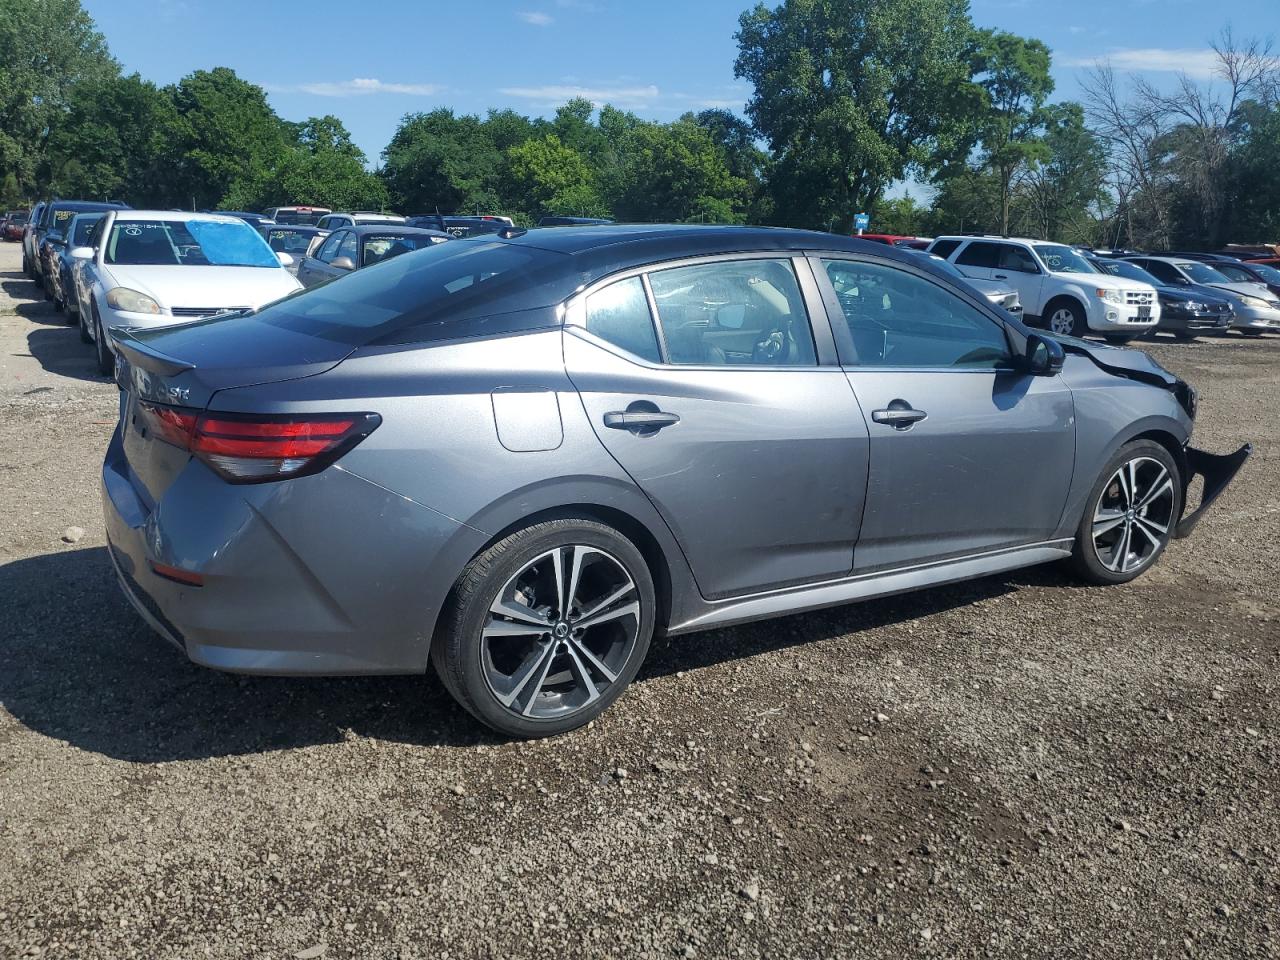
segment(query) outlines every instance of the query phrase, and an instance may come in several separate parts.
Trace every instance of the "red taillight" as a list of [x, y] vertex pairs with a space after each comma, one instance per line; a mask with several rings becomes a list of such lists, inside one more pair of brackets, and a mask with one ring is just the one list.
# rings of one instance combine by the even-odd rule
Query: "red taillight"
[[172, 566], [155, 562], [151, 562], [150, 566], [156, 575], [188, 586], [200, 587], [204, 586], [204, 578], [202, 574], [197, 573]]
[[201, 413], [193, 410], [140, 402], [139, 407], [149, 427], [157, 437], [191, 452], [230, 481], [248, 483], [275, 480], [318, 472], [343, 455], [371, 433], [382, 422], [377, 414], [254, 415], [221, 413]]

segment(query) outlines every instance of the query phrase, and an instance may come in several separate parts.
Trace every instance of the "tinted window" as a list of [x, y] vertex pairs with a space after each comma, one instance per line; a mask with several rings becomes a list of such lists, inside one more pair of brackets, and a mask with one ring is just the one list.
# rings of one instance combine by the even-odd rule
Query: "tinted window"
[[1152, 273], [1133, 263], [1121, 260], [1109, 259], [1098, 261], [1105, 271], [1114, 275], [1154, 285], [1161, 286], [1161, 280]]
[[807, 315], [790, 260], [730, 261], [657, 271], [649, 277], [671, 363], [723, 365], [815, 365], [816, 355]]
[[550, 308], [566, 300], [585, 280], [567, 256], [522, 245], [474, 240], [444, 242], [391, 260], [374, 270], [360, 270], [346, 277], [341, 283], [316, 285], [262, 309], [260, 319], [284, 328], [350, 343], [364, 343], [383, 338], [409, 343], [414, 337], [408, 328], [447, 321], [461, 321]]
[[968, 266], [978, 268], [994, 268], [997, 264], [999, 245], [993, 243], [979, 242], [974, 242], [967, 245], [956, 258], [955, 263], [960, 266]]
[[586, 302], [586, 330], [636, 356], [655, 363], [660, 361], [659, 346], [641, 279], [636, 277], [615, 283], [591, 295]]
[[1188, 261], [1176, 263], [1177, 268], [1190, 277], [1193, 281], [1203, 284], [1211, 284], [1229, 282], [1228, 278], [1214, 268], [1199, 262]]
[[358, 238], [354, 231], [347, 231], [341, 235], [342, 237], [337, 250], [337, 258], [348, 258], [354, 265], [358, 263]]
[[1247, 270], [1230, 264], [1215, 263], [1213, 268], [1233, 281], [1240, 282], [1257, 282], [1255, 276]]
[[1032, 274], [1039, 274], [1039, 268], [1031, 254], [1023, 247], [1012, 244], [1000, 244], [999, 249], [999, 255], [997, 265], [999, 269]]
[[332, 261], [337, 255], [338, 244], [343, 240], [343, 233], [339, 232], [330, 235], [322, 245], [316, 254], [316, 259], [327, 263]]
[[825, 259], [824, 266], [836, 292], [854, 344], [857, 365], [938, 368], [989, 368], [1004, 364], [1009, 354], [1003, 329], [990, 318], [939, 285], [904, 271], [876, 264]]
[[936, 241], [929, 249], [930, 252], [944, 258], [949, 258], [951, 254], [959, 245], [961, 241], [949, 239]]
[[76, 219], [70, 246], [75, 247], [81, 247], [86, 245], [98, 222], [102, 220], [102, 216], [87, 217], [82, 216]]

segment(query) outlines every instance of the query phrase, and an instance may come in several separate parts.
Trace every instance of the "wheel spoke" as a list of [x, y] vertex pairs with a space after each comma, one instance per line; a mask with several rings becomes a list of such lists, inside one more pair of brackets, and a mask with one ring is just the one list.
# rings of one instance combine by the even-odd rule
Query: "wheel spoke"
[[1118, 570], [1122, 573], [1126, 571], [1128, 563], [1128, 558], [1130, 551], [1132, 538], [1131, 525], [1126, 524], [1123, 530], [1122, 536], [1118, 545]]
[[590, 673], [580, 657], [576, 645], [568, 642], [566, 649], [573, 665], [572, 671], [584, 688], [587, 696], [586, 704], [589, 704], [599, 698], [600, 694]]
[[551, 625], [551, 621], [540, 613], [532, 608], [520, 604], [505, 600], [500, 597], [490, 606], [490, 612], [524, 624], [534, 625], [545, 629]]
[[[554, 661], [555, 643], [548, 643], [541, 652], [541, 657], [538, 664], [535, 668], [537, 672], [537, 677], [532, 690], [521, 713], [526, 716], [530, 715], [545, 682], [551, 666]], [[521, 680], [521, 688], [527, 681]], [[530, 670], [530, 677], [534, 671]]]
[[607, 609], [613, 604], [624, 597], [634, 589], [634, 583], [628, 578], [626, 584], [596, 604], [590, 609], [582, 612], [574, 622], [575, 626], [581, 627], [588, 626], [584, 621]]
[[1158, 549], [1161, 545], [1162, 541], [1147, 528], [1146, 524], [1139, 519], [1135, 522], [1134, 527], [1140, 532], [1150, 541], [1154, 548]]
[[592, 551], [588, 548], [580, 547], [570, 547], [572, 555], [571, 569], [568, 588], [565, 600], [565, 604], [562, 610], [562, 616], [568, 617], [576, 599], [584, 558]]
[[1157, 480], [1150, 491], [1138, 501], [1137, 506], [1140, 509], [1147, 506], [1159, 498], [1167, 491], [1171, 491], [1173, 486], [1172, 478], [1167, 476], [1167, 471], [1162, 470], [1162, 474]]
[[1096, 513], [1093, 525], [1093, 534], [1096, 538], [1108, 532], [1124, 522], [1126, 515], [1124, 511], [1116, 511], [1099, 509]]
[[566, 590], [563, 549], [557, 548], [552, 553], [558, 614], [563, 617], [566, 613], [565, 602]]
[[584, 658], [610, 683], [616, 680], [617, 675], [609, 668], [583, 643], [579, 640], [571, 638], [569, 642], [570, 649], [576, 651], [576, 654]]
[[493, 620], [483, 628], [482, 634], [485, 639], [508, 637], [528, 636], [542, 634], [547, 632], [547, 627], [530, 623], [517, 623], [500, 620]]
[[580, 629], [586, 629], [629, 615], [639, 615], [639, 603], [634, 601], [627, 604], [595, 614], [591, 617], [579, 619], [573, 626]]
[[511, 707], [534, 676], [539, 674], [538, 685], [539, 688], [553, 659], [554, 643], [545, 643], [540, 645], [525, 658], [511, 678], [513, 682], [510, 690], [506, 693], [495, 692], [499, 701], [506, 707]]
[[1132, 489], [1129, 484], [1128, 473], [1128, 465], [1126, 464], [1116, 473], [1116, 478], [1119, 483], [1124, 504], [1126, 509], [1132, 505], [1133, 499]]

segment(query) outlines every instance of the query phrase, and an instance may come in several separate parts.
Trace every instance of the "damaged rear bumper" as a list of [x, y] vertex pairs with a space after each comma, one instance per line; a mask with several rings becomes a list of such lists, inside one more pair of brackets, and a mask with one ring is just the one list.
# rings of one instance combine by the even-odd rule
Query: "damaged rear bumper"
[[1221, 455], [1207, 453], [1189, 446], [1185, 448], [1188, 469], [1184, 489], [1184, 504], [1186, 490], [1196, 475], [1204, 476], [1204, 488], [1201, 503], [1194, 511], [1185, 514], [1175, 527], [1174, 536], [1181, 539], [1190, 535], [1201, 518], [1231, 482], [1253, 451], [1252, 445], [1247, 443], [1233, 453]]

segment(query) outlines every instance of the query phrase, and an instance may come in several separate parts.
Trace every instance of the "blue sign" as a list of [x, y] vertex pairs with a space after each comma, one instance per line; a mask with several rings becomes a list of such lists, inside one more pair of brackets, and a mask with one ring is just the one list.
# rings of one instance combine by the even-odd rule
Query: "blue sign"
[[854, 225], [856, 230], [861, 231], [859, 232], [866, 230], [869, 226], [870, 221], [869, 214], [865, 213], [857, 213], [855, 217]]

